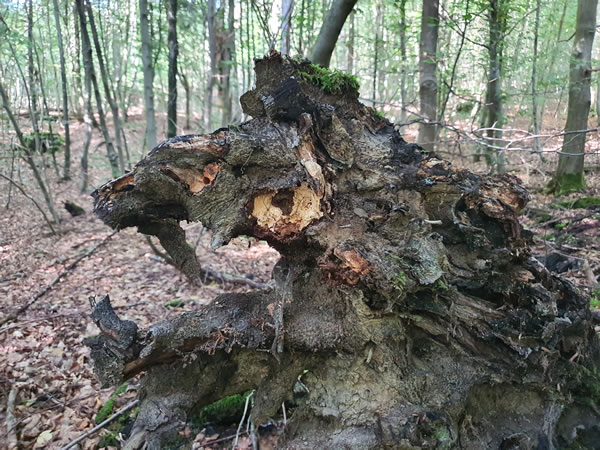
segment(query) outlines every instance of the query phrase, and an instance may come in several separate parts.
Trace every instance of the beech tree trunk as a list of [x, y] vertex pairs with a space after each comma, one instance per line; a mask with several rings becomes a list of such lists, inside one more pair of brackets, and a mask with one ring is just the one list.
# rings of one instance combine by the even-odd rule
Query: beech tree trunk
[[156, 135], [156, 126], [154, 104], [154, 96], [153, 85], [154, 73], [152, 61], [152, 51], [150, 37], [148, 17], [148, 5], [147, 0], [139, 0], [140, 20], [141, 52], [143, 66], [144, 88], [144, 101], [146, 121], [146, 140], [147, 148], [152, 149], [156, 146], [157, 142]]
[[168, 116], [167, 137], [174, 137], [177, 133], [177, 64], [178, 52], [177, 29], [177, 0], [167, 0], [167, 7], [168, 31], [168, 93], [167, 112]]
[[433, 150], [436, 138], [437, 104], [437, 48], [439, 21], [439, 0], [423, 0], [422, 7], [422, 12], [419, 63], [419, 70], [420, 86], [419, 91], [421, 122], [419, 126], [418, 142], [425, 148], [429, 150]]
[[591, 95], [590, 91], [592, 70], [591, 59], [593, 44], [596, 31], [596, 15], [598, 0], [579, 0], [577, 11], [577, 24], [570, 65], [568, 113], [562, 150], [556, 172], [549, 186], [550, 191], [560, 195], [585, 188], [584, 171], [584, 156], [587, 133], [589, 113], [591, 105]]
[[141, 332], [133, 322], [118, 319], [107, 297], [98, 303], [92, 315], [102, 334], [87, 341], [97, 373], [104, 385], [114, 385], [143, 372], [140, 411], [125, 449], [162, 448], [196, 410], [224, 396], [256, 389], [250, 420], [257, 425], [276, 415], [283, 401], [290, 398], [299, 375], [309, 391], [289, 418], [277, 448], [563, 448], [598, 431], [598, 343], [587, 302], [569, 282], [551, 274], [532, 256], [528, 245], [532, 236], [519, 225], [518, 215], [529, 197], [514, 176], [485, 177], [454, 168], [416, 145], [406, 143], [389, 122], [358, 102], [358, 92], [345, 85], [339, 95], [326, 94], [298, 75], [309, 68], [274, 52], [256, 63], [257, 88], [241, 97], [242, 108], [254, 120], [209, 134], [176, 137], [163, 142], [127, 174], [94, 191], [95, 213], [113, 229], [137, 226], [139, 232], [156, 235], [172, 258], [193, 268], [179, 221], [200, 221], [213, 232], [212, 245], [218, 248], [240, 233], [266, 240], [282, 254], [273, 272], [274, 288], [251, 292], [223, 294], [212, 303]]
[[324, 19], [318, 36], [311, 52], [311, 58], [314, 63], [319, 64], [325, 67], [329, 66], [330, 60], [339, 35], [348, 16], [352, 11], [358, 0], [334, 0], [330, 9], [327, 13]]
[[53, 0], [53, 10], [56, 29], [60, 61], [61, 83], [62, 90], [63, 124], [65, 132], [65, 145], [64, 156], [63, 179], [68, 181], [70, 178], [70, 169], [71, 165], [70, 144], [69, 115], [68, 102], [68, 83], [66, 73], [66, 66], [62, 34], [59, 11], [58, 0]]

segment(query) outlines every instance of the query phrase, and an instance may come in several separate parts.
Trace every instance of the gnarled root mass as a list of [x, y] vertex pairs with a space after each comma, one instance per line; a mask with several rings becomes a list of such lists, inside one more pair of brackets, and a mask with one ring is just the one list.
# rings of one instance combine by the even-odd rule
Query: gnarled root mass
[[203, 136], [174, 137], [158, 146], [130, 173], [99, 188], [95, 193], [95, 212], [112, 228], [136, 226], [140, 232], [157, 235], [172, 259], [189, 268], [195, 265], [178, 222], [200, 221], [213, 231], [213, 246], [220, 246], [241, 233], [265, 239], [283, 255], [273, 273], [274, 289], [218, 296], [211, 304], [140, 332], [133, 323], [120, 321], [104, 298], [93, 316], [103, 333], [89, 341], [97, 375], [108, 385], [144, 372], [141, 409], [127, 447], [158, 448], [183, 425], [191, 412], [226, 395], [257, 389], [251, 419], [257, 425], [276, 413], [301, 373], [310, 393], [295, 410], [278, 445], [284, 448], [556, 448], [598, 437], [596, 402], [600, 396], [597, 374], [598, 346], [586, 300], [566, 281], [552, 275], [529, 254], [528, 235], [516, 217], [528, 201], [528, 194], [512, 176], [483, 177], [458, 169], [404, 141], [391, 124], [357, 101], [358, 94], [348, 82], [333, 96], [301, 77], [307, 66], [273, 54], [256, 63], [257, 88], [241, 97], [243, 108], [254, 120]]

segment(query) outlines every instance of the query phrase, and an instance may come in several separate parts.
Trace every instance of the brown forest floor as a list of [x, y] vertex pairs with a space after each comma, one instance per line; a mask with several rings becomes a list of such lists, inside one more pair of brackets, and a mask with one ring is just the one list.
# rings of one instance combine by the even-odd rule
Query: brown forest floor
[[[4, 442], [7, 399], [12, 388], [18, 390], [15, 412], [18, 435], [23, 448], [59, 448], [93, 427], [96, 414], [115, 389], [101, 389], [92, 373], [83, 339], [98, 332], [88, 316], [90, 311], [89, 296], [109, 294], [120, 315], [135, 322], [142, 328], [160, 320], [167, 319], [207, 302], [222, 292], [242, 289], [230, 285], [210, 284], [199, 287], [190, 285], [174, 268], [161, 262], [152, 252], [142, 236], [130, 228], [115, 235], [89, 257], [84, 260], [15, 322], [0, 327], [0, 448], [5, 448]], [[0, 318], [27, 302], [47, 285], [72, 262], [112, 232], [92, 214], [92, 201], [89, 195], [79, 193], [78, 153], [83, 139], [83, 126], [73, 121], [72, 128], [74, 161], [73, 181], [57, 184], [50, 166], [47, 172], [63, 221], [61, 235], [52, 235], [31, 202], [15, 190], [6, 210], [8, 184], [0, 181]], [[549, 207], [557, 200], [541, 192], [556, 164], [556, 154], [549, 154], [545, 163], [540, 162], [539, 156], [523, 152], [508, 154], [508, 169], [523, 180], [532, 193], [532, 200], [523, 217], [523, 225], [536, 233], [534, 253], [544, 255], [555, 253], [562, 258], [558, 264], [567, 277], [591, 294], [591, 273], [600, 274], [600, 210], [579, 210]], [[216, 252], [209, 249], [209, 232], [202, 233], [201, 225], [193, 224], [188, 227], [188, 238], [192, 243], [199, 239], [197, 250], [201, 263], [215, 270], [267, 282], [278, 255], [263, 242], [241, 237]], [[102, 140], [95, 130], [91, 150], [90, 186], [97, 187], [110, 178], [102, 148], [94, 150]], [[587, 173], [588, 187], [585, 192], [558, 199], [563, 202], [584, 196], [600, 197], [600, 156], [594, 155], [587, 159], [586, 164], [597, 168]], [[140, 116], [135, 116], [126, 128], [133, 160], [139, 160], [143, 129]], [[466, 155], [467, 150], [449, 147], [443, 155], [457, 166], [480, 172], [487, 172], [484, 163], [474, 164]], [[72, 200], [85, 209], [86, 215], [73, 218], [62, 208], [62, 201]], [[22, 166], [19, 179], [37, 198], [37, 192], [27, 168]], [[81, 448], [96, 448], [104, 432], [100, 431], [86, 440]], [[0, 170], [7, 175], [9, 150], [0, 149]], [[134, 390], [117, 397], [115, 410], [129, 402], [135, 395]], [[597, 151], [600, 141], [596, 133], [590, 139], [589, 148]], [[415, 141], [414, 130], [408, 130], [407, 141]], [[205, 436], [205, 448], [220, 448], [221, 443], [211, 447]]]

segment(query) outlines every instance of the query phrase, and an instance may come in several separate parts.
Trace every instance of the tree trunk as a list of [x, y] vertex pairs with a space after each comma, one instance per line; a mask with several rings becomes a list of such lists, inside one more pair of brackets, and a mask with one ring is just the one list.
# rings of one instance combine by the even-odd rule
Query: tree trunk
[[85, 4], [89, 19], [90, 28], [95, 49], [103, 87], [106, 99], [109, 105], [112, 115], [115, 139], [118, 154], [119, 166], [121, 173], [125, 172], [125, 159], [122, 138], [121, 124], [118, 106], [111, 93], [111, 86], [108, 77], [108, 72], [104, 63], [104, 59], [102, 49], [99, 38], [91, 5], [90, 0], [86, 0]]
[[348, 15], [352, 12], [357, 0], [333, 0], [331, 7], [325, 17], [317, 39], [311, 51], [311, 59], [314, 63], [319, 64], [325, 67], [329, 67], [331, 57], [340, 33]]
[[294, 5], [294, 0], [282, 0], [282, 10], [281, 43], [280, 47], [281, 49], [281, 53], [286, 55], [290, 53], [290, 41], [291, 23], [292, 13]]
[[354, 74], [355, 44], [355, 13], [351, 13], [349, 18], [350, 22], [350, 26], [348, 34], [346, 43], [347, 51], [347, 58], [346, 71], [350, 74]]
[[591, 83], [591, 57], [596, 27], [596, 15], [598, 0], [578, 0], [577, 21], [574, 45], [571, 57], [570, 68], [568, 109], [564, 140], [557, 169], [549, 185], [549, 191], [559, 195], [583, 189], [585, 185], [584, 174], [584, 158], [587, 133], [582, 131], [588, 129], [588, 120], [591, 103], [590, 87]]
[[503, 173], [505, 169], [504, 164], [504, 155], [502, 147], [502, 131], [504, 116], [501, 87], [501, 82], [503, 59], [504, 37], [506, 25], [505, 6], [507, 0], [490, 0], [490, 7], [488, 11], [489, 33], [488, 50], [489, 64], [486, 97], [486, 132], [488, 139], [486, 155], [488, 166], [495, 166], [498, 173]]
[[419, 130], [418, 143], [428, 150], [433, 150], [436, 137], [437, 105], [437, 48], [439, 21], [439, 0], [423, 0], [419, 57], [419, 73], [420, 87], [419, 91], [421, 122], [419, 125]]
[[152, 59], [152, 51], [149, 31], [148, 14], [148, 5], [147, 0], [139, 0], [140, 20], [141, 52], [143, 68], [144, 86], [144, 101], [146, 121], [146, 140], [147, 148], [152, 149], [156, 146], [157, 142], [156, 135], [156, 125], [154, 107], [154, 94], [153, 85], [154, 73]]
[[399, 8], [400, 16], [400, 51], [401, 65], [400, 84], [401, 112], [400, 121], [402, 124], [406, 124], [407, 114], [406, 108], [408, 103], [407, 96], [407, 52], [406, 47], [407, 39], [406, 35], [408, 26], [406, 20], [406, 0], [400, 0]]
[[174, 137], [177, 133], [177, 62], [178, 52], [177, 29], [177, 0], [167, 0], [168, 36], [168, 89], [167, 118], [168, 122], [167, 133], [167, 137]]
[[223, 99], [222, 126], [226, 126], [230, 124], [232, 120], [232, 105], [233, 101], [232, 94], [232, 73], [234, 73], [235, 51], [235, 29], [234, 12], [235, 4], [234, 0], [229, 0], [228, 5], [228, 12], [227, 29], [224, 34], [224, 39], [222, 51], [223, 53], [223, 58], [221, 62], [221, 67], [223, 75], [222, 79]]
[[212, 126], [212, 111], [213, 89], [216, 81], [218, 62], [215, 24], [216, 12], [216, 0], [208, 0], [206, 17], [208, 33], [209, 52], [210, 62], [210, 71], [207, 82], [205, 100], [205, 127], [208, 131]]
[[63, 172], [63, 180], [70, 180], [70, 168], [71, 164], [70, 147], [69, 115], [68, 104], [68, 83], [66, 73], [66, 67], [62, 33], [60, 23], [58, 0], [53, 0], [54, 17], [57, 34], [60, 60], [62, 94], [63, 112], [63, 123], [65, 135], [64, 163]]
[[96, 102], [101, 129], [107, 150], [107, 155], [111, 168], [112, 173], [114, 177], [118, 176], [120, 172], [119, 167], [119, 161], [109, 134], [101, 98], [100, 92], [97, 81], [93, 64], [92, 50], [87, 27], [87, 22], [85, 17], [84, 0], [76, 0], [77, 13], [79, 17], [82, 45], [83, 58], [85, 75], [91, 82]]
[[166, 141], [137, 165], [133, 172], [102, 186], [94, 194], [96, 214], [113, 229], [136, 226], [140, 232], [159, 236], [168, 253], [185, 261], [180, 252], [186, 246], [178, 221], [199, 221], [213, 231], [213, 248], [243, 234], [266, 240], [282, 254], [273, 272], [274, 288], [248, 293], [222, 294], [212, 303], [141, 332], [133, 322], [119, 320], [105, 297], [91, 314], [102, 334], [87, 341], [98, 376], [105, 385], [115, 385], [142, 372], [141, 408], [125, 448], [163, 448], [198, 409], [224, 396], [256, 389], [250, 420], [255, 426], [276, 415], [284, 400], [290, 399], [299, 376], [307, 388], [277, 442], [277, 448], [497, 448], [566, 447], [582, 436], [597, 433], [599, 343], [592, 324], [588, 303], [569, 282], [552, 275], [530, 255], [531, 235], [520, 226], [518, 216], [529, 196], [513, 176], [482, 177], [456, 168], [402, 139], [391, 124], [358, 102], [358, 92], [345, 83], [337, 96], [323, 92], [299, 75], [310, 67], [274, 53], [256, 63], [257, 88], [241, 97], [242, 107], [255, 120], [210, 134], [177, 137]]
[[537, 0], [536, 7], [536, 11], [534, 31], [533, 56], [532, 65], [532, 78], [531, 82], [532, 102], [532, 113], [533, 131], [535, 136], [534, 141], [534, 150], [541, 154], [542, 150], [539, 137], [540, 131], [538, 115], [537, 88], [538, 79], [537, 78], [538, 43], [539, 37], [539, 30], [541, 6], [541, 0]]

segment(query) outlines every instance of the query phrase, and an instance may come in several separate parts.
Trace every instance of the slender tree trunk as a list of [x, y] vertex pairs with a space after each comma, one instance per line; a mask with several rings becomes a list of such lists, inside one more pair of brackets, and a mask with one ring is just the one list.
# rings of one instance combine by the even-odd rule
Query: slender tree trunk
[[577, 21], [575, 39], [571, 56], [570, 69], [568, 111], [564, 140], [557, 169], [554, 176], [549, 185], [549, 190], [558, 195], [583, 189], [585, 185], [583, 168], [587, 133], [581, 131], [587, 129], [591, 100], [590, 86], [592, 69], [591, 64], [591, 57], [596, 27], [596, 16], [598, 0], [578, 0]]
[[436, 136], [437, 106], [437, 48], [439, 21], [439, 0], [423, 0], [419, 56], [420, 88], [419, 90], [421, 122], [419, 128], [418, 143], [426, 149], [433, 150]]
[[210, 71], [206, 88], [205, 103], [205, 128], [208, 132], [212, 127], [212, 105], [213, 89], [216, 81], [217, 71], [217, 47], [215, 26], [216, 6], [216, 0], [208, 0], [207, 5], [207, 13], [206, 17], [208, 32], [209, 53], [210, 59]]
[[144, 99], [146, 122], [146, 140], [147, 148], [151, 149], [155, 147], [157, 143], [156, 134], [156, 126], [154, 104], [154, 93], [153, 86], [154, 72], [152, 60], [152, 51], [149, 31], [148, 12], [148, 0], [139, 0], [140, 18], [141, 52], [143, 68], [144, 86]]
[[[486, 97], [486, 109], [487, 121], [486, 123], [489, 148], [486, 153], [488, 165], [491, 166], [495, 163], [496, 169], [498, 173], [503, 173], [505, 169], [504, 160], [504, 151], [496, 147], [502, 147], [502, 130], [504, 119], [504, 114], [501, 89], [501, 82], [503, 59], [504, 36], [506, 20], [505, 13], [505, 0], [490, 0], [490, 8], [488, 9], [489, 31], [488, 51], [489, 59], [489, 64]], [[494, 153], [496, 155], [495, 162], [493, 157]]]
[[294, 5], [294, 0], [281, 0], [282, 8], [281, 45], [281, 54], [290, 54], [290, 41], [291, 23], [292, 13]]
[[345, 22], [348, 16], [351, 12], [356, 4], [357, 0], [333, 0], [331, 7], [325, 17], [317, 39], [312, 49], [310, 58], [313, 63], [328, 67], [330, 63], [331, 57], [340, 33]]
[[71, 5], [73, 20], [73, 40], [74, 48], [71, 52], [71, 57], [72, 79], [75, 92], [75, 96], [77, 101], [72, 103], [76, 110], [75, 112], [76, 116], [80, 121], [83, 116], [84, 94], [82, 85], [81, 66], [82, 51], [81, 50], [80, 33], [79, 20], [75, 3]]
[[168, 37], [168, 47], [169, 51], [168, 58], [168, 89], [167, 118], [168, 122], [167, 133], [167, 137], [172, 137], [177, 135], [177, 65], [178, 52], [177, 31], [177, 0], [167, 0]]
[[377, 95], [377, 81], [379, 57], [379, 50], [381, 37], [380, 32], [381, 34], [382, 20], [383, 18], [381, 14], [382, 0], [377, 0], [376, 5], [376, 24], [373, 56], [372, 89], [372, 93], [373, 107], [377, 106], [376, 105]]
[[32, 0], [28, 0], [27, 13], [27, 26], [28, 44], [27, 49], [28, 53], [28, 70], [29, 98], [31, 114], [31, 122], [34, 135], [35, 153], [41, 153], [40, 130], [38, 120], [38, 85], [33, 53], [35, 43], [33, 37], [33, 13]]
[[406, 123], [407, 115], [406, 109], [408, 101], [407, 100], [407, 51], [406, 47], [407, 41], [406, 35], [408, 26], [406, 20], [406, 0], [400, 0], [399, 10], [400, 14], [400, 52], [401, 64], [400, 85], [401, 107], [401, 123]]
[[223, 87], [223, 101], [224, 103], [222, 115], [222, 126], [226, 126], [232, 122], [232, 73], [234, 73], [235, 37], [235, 25], [234, 16], [235, 0], [229, 0], [228, 5], [228, 13], [227, 30], [225, 34], [225, 42], [223, 42], [223, 51], [224, 57], [221, 63], [223, 75], [222, 83]]
[[87, 23], [85, 15], [85, 11], [84, 0], [76, 0], [76, 5], [80, 23], [84, 67], [86, 74], [85, 76], [90, 79], [96, 101], [101, 131], [106, 144], [108, 160], [114, 177], [118, 176], [120, 173], [118, 156], [115, 151], [113, 145], [106, 122], [101, 96], [96, 77], [93, 64], [92, 48], [87, 29]]
[[531, 92], [532, 94], [532, 119], [533, 131], [535, 136], [534, 141], [534, 150], [539, 153], [543, 157], [541, 152], [542, 150], [540, 140], [538, 136], [540, 133], [540, 129], [538, 115], [537, 88], [537, 70], [538, 48], [539, 31], [541, 0], [537, 0], [534, 33], [532, 68]]
[[179, 76], [183, 87], [185, 92], [185, 123], [184, 125], [185, 129], [191, 129], [191, 87], [188, 79], [186, 75], [179, 71]]
[[111, 84], [108, 78], [108, 72], [104, 63], [104, 59], [101, 44], [99, 39], [92, 8], [89, 0], [85, 0], [85, 4], [89, 19], [90, 28], [95, 49], [102, 83], [106, 99], [112, 112], [115, 140], [117, 148], [119, 163], [119, 167], [122, 174], [125, 170], [125, 160], [122, 139], [121, 125], [118, 106], [111, 92]]
[[[2, 106], [6, 112], [10, 122], [12, 124], [23, 153], [26, 162], [32, 170], [34, 177], [43, 196], [46, 204], [57, 227], [60, 225], [60, 218], [55, 207], [53, 198], [49, 189], [44, 180], [42, 175], [35, 162], [33, 152], [26, 142], [23, 134], [19, 126], [16, 118], [10, 106], [8, 96], [1, 82], [0, 83], [0, 99], [2, 102]], [[56, 230], [52, 230], [54, 234]]]
[[63, 179], [68, 180], [70, 179], [70, 168], [71, 164], [70, 147], [69, 115], [68, 110], [68, 84], [66, 72], [66, 67], [62, 33], [60, 23], [58, 0], [53, 0], [54, 17], [57, 34], [60, 60], [62, 95], [63, 109], [63, 124], [65, 132], [65, 145], [64, 156]]
[[350, 74], [354, 74], [355, 44], [355, 13], [351, 12], [349, 20], [350, 22], [350, 26], [346, 41], [347, 53], [347, 58], [346, 71]]

